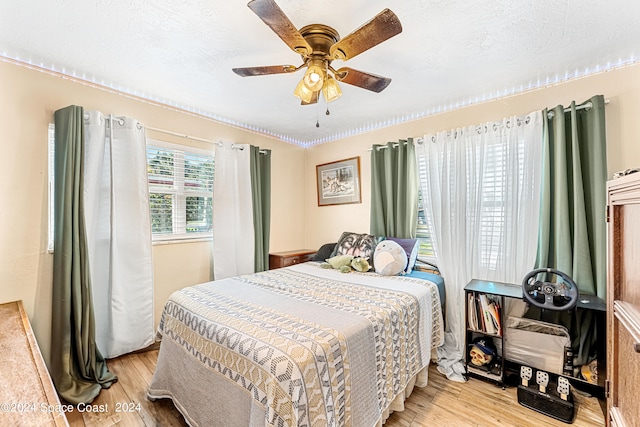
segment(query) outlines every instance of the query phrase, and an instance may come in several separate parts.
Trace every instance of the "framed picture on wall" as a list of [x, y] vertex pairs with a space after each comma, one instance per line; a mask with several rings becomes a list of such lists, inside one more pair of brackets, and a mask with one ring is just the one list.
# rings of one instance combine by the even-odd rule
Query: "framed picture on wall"
[[318, 206], [323, 206], [354, 203], [361, 203], [360, 170], [360, 156], [318, 165], [316, 166], [317, 182]]

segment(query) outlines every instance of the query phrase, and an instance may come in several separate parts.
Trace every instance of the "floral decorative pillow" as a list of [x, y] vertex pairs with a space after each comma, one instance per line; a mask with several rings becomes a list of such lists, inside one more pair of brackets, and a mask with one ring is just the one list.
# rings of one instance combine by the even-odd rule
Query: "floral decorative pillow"
[[362, 257], [371, 260], [373, 259], [373, 255], [375, 248], [382, 238], [366, 234], [362, 234], [350, 232], [343, 232], [332, 253], [332, 257], [338, 255], [351, 255], [355, 257]]

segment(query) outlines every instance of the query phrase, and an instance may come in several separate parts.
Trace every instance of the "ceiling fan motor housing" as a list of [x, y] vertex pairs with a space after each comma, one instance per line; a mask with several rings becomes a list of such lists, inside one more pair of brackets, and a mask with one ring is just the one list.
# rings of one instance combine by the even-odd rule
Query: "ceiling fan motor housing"
[[[339, 33], [334, 29], [326, 25], [320, 24], [312, 24], [303, 27], [299, 30], [301, 34], [311, 47], [313, 51], [310, 57], [318, 57], [329, 60], [331, 59], [329, 54], [331, 46], [332, 46], [340, 40]], [[302, 59], [306, 59], [304, 55]]]

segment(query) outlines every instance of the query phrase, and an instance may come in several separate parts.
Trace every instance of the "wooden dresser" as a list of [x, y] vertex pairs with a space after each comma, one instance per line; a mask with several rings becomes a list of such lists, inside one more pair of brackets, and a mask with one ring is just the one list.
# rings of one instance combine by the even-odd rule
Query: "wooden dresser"
[[609, 391], [607, 401], [607, 425], [616, 427], [633, 426], [640, 426], [640, 406], [637, 399], [640, 394], [640, 173], [636, 173], [609, 181], [607, 186], [608, 256], [607, 299], [607, 378]]
[[313, 255], [317, 252], [314, 250], [292, 250], [294, 251], [277, 252], [269, 254], [269, 269], [275, 269], [289, 266], [309, 261], [313, 258]]
[[0, 352], [2, 359], [0, 366], [0, 417], [0, 425], [5, 426], [13, 425], [46, 426], [68, 426], [65, 414], [36, 341], [21, 300], [8, 303], [0, 304]]

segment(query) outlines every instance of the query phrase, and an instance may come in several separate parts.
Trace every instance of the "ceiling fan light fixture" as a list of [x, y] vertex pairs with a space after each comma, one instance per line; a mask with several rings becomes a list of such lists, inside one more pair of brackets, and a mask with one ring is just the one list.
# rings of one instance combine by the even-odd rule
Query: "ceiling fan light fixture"
[[322, 88], [326, 73], [324, 69], [320, 65], [316, 64], [308, 65], [308, 68], [302, 80], [307, 88], [311, 91], [317, 91]]
[[322, 88], [323, 96], [327, 102], [331, 102], [337, 99], [342, 95], [342, 91], [338, 83], [331, 75], [327, 75], [327, 77]]
[[309, 90], [305, 84], [304, 79], [299, 82], [294, 91], [294, 95], [306, 103], [310, 103], [312, 100], [314, 92], [313, 90]]

